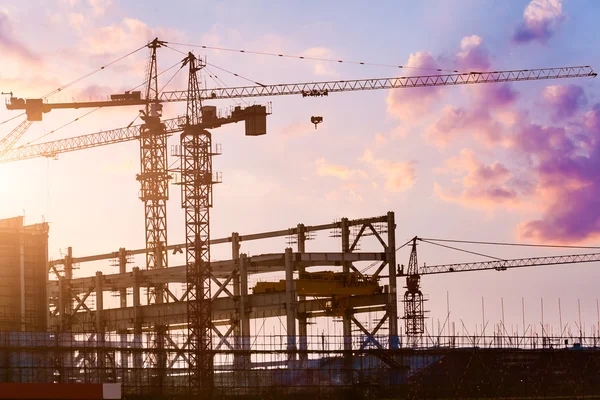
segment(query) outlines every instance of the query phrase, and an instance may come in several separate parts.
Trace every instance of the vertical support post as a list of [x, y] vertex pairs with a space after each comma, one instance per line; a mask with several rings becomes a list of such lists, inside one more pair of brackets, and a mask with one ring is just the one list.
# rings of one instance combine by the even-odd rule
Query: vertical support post
[[58, 305], [59, 313], [58, 330], [63, 333], [66, 329], [67, 316], [66, 313], [66, 288], [67, 284], [65, 282], [66, 278], [59, 276], [58, 281]]
[[[120, 248], [119, 251], [118, 261], [119, 263], [119, 274], [126, 274], [127, 258], [126, 248]], [[127, 291], [125, 287], [119, 290], [120, 308], [127, 308]]]
[[[351, 383], [352, 355], [352, 310], [348, 308], [343, 310], [342, 322], [343, 326], [343, 349], [344, 365], [343, 378], [346, 384]], [[346, 254], [346, 253], [350, 252], [350, 231], [349, 220], [346, 218], [342, 218], [340, 223], [341, 225], [342, 253]], [[343, 261], [343, 272], [349, 275], [351, 263]]]
[[[48, 290], [47, 290], [49, 278], [48, 247], [48, 227], [46, 227], [46, 237], [44, 240], [44, 264], [46, 273], [45, 276], [44, 292], [45, 304], [45, 310], [49, 310], [49, 301]], [[47, 331], [50, 325], [50, 315], [47, 311], [45, 314], [45, 322], [44, 326], [46, 331]]]
[[143, 364], [142, 343], [142, 322], [140, 288], [140, 272], [139, 267], [134, 267], [132, 273], [134, 278], [133, 281], [133, 296], [134, 318], [134, 347], [133, 360], [136, 379], [139, 381], [135, 384], [141, 383], [140, 381]]
[[[120, 363], [122, 368], [123, 374], [122, 373], [123, 384], [126, 384], [127, 380], [127, 373], [129, 365], [129, 353], [125, 350], [127, 347], [127, 330], [122, 330], [120, 334], [120, 339], [122, 350], [120, 354], [121, 358]], [[119, 248], [118, 258], [119, 266], [119, 274], [126, 274], [127, 260], [127, 253], [125, 248]], [[122, 287], [119, 291], [119, 299], [121, 308], [127, 308], [127, 289]]]
[[[296, 346], [296, 319], [295, 291], [295, 287], [293, 277], [294, 267], [292, 248], [285, 248], [285, 258], [284, 256], [285, 264], [286, 294], [286, 320], [287, 340], [288, 362], [295, 360]], [[291, 363], [287, 363], [289, 368]]]
[[[239, 305], [242, 336], [243, 364], [243, 370], [248, 371], [251, 369], [250, 346], [250, 318], [247, 310], [248, 300], [248, 276], [246, 254], [241, 254], [239, 261], [240, 261], [240, 303]], [[249, 374], [246, 372], [244, 375], [244, 386], [248, 385], [247, 378]]]
[[[307, 368], [308, 355], [307, 350], [308, 350], [307, 335], [307, 318], [306, 313], [297, 313], [299, 333], [299, 355], [301, 368]], [[302, 224], [297, 224], [297, 235], [298, 253], [306, 253], [306, 227]], [[302, 274], [305, 270], [304, 266], [298, 266], [298, 273]], [[298, 296], [298, 301], [305, 301], [306, 297], [304, 296]]]
[[390, 349], [397, 349], [399, 345], [398, 327], [397, 294], [396, 261], [396, 253], [395, 230], [396, 228], [394, 212], [387, 212], [387, 229], [388, 233], [387, 248], [387, 256], [389, 283], [388, 304], [389, 342]]
[[103, 279], [102, 272], [98, 271], [97, 270], [95, 278], [96, 306], [96, 319], [95, 323], [96, 337], [96, 354], [97, 366], [100, 370], [101, 383], [107, 382], [108, 370], [110, 366], [106, 362], [107, 358], [104, 332], [103, 309]]
[[26, 330], [26, 314], [25, 299], [26, 295], [25, 288], [25, 255], [24, 230], [22, 222], [23, 220], [21, 217], [20, 221], [21, 221], [19, 229], [19, 269], [20, 273], [19, 282], [19, 294], [20, 298], [19, 305], [19, 319], [20, 323], [18, 328], [21, 332]]
[[232, 280], [233, 288], [233, 294], [237, 302], [238, 307], [236, 311], [237, 316], [235, 321], [233, 321], [234, 327], [233, 333], [234, 337], [234, 348], [236, 352], [234, 356], [234, 369], [242, 369], [243, 361], [243, 357], [240, 352], [242, 348], [242, 337], [241, 316], [243, 312], [241, 309], [240, 292], [241, 294], [239, 267], [240, 250], [239, 243], [239, 234], [236, 232], [232, 232], [231, 236], [232, 250], [232, 259], [238, 263], [238, 271]]
[[103, 285], [102, 272], [97, 270], [95, 279], [96, 301], [96, 332], [99, 334], [104, 332], [102, 315], [103, 313]]

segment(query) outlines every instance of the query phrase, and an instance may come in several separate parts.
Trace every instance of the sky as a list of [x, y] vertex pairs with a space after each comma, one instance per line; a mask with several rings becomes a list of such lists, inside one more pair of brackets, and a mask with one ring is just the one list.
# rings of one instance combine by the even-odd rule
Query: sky
[[[341, 217], [358, 218], [396, 212], [398, 244], [415, 236], [450, 239], [599, 246], [600, 227], [598, 167], [600, 163], [600, 102], [597, 78], [331, 94], [323, 98], [279, 97], [256, 99], [259, 104], [273, 103], [266, 137], [244, 137], [241, 124], [214, 129], [214, 142], [222, 144], [223, 154], [215, 159], [213, 168], [223, 173], [223, 183], [215, 187], [215, 206], [211, 211], [212, 237], [225, 237], [235, 230], [241, 234], [330, 222]], [[499, 2], [484, 0], [405, 2], [360, 2], [172, 1], [59, 0], [19, 2], [4, 0], [0, 5], [0, 90], [21, 97], [39, 97], [106, 65], [157, 37], [171, 44], [158, 52], [159, 71], [175, 66], [159, 78], [166, 89], [186, 89], [186, 71], [176, 73], [184, 51], [206, 57], [211, 66], [202, 77], [205, 87], [322, 81], [433, 74], [436, 70], [483, 71], [587, 65], [600, 69], [595, 31], [600, 4], [591, 0], [514, 0]], [[139, 147], [136, 141], [61, 155], [58, 160], [38, 159], [0, 165], [0, 219], [24, 214], [28, 223], [50, 222], [50, 257], [59, 258], [72, 245], [75, 256], [144, 247], [143, 205], [138, 198]], [[597, 265], [573, 265], [497, 273], [487, 272], [423, 277], [431, 318], [444, 321], [449, 297], [452, 320], [471, 327], [482, 322], [482, 297], [490, 325], [499, 321], [502, 301], [508, 323], [521, 325], [523, 300], [528, 323], [540, 327], [542, 298], [545, 303], [545, 321], [558, 325], [557, 299], [561, 297], [563, 317], [574, 330], [579, 298], [587, 332], [598, 323], [596, 282], [600, 275]], [[116, 109], [52, 111], [28, 131], [18, 145], [47, 141], [127, 126], [137, 117], [137, 108]], [[98, 100], [143, 85], [147, 53], [145, 48], [55, 94], [50, 101]], [[168, 214], [169, 243], [184, 242], [184, 222], [178, 186], [171, 186]], [[419, 258], [428, 264], [479, 260], [474, 256], [421, 244]], [[575, 250], [547, 249], [477, 248], [501, 258], [567, 254]], [[192, 45], [401, 66], [407, 68], [305, 60], [199, 48]], [[285, 240], [244, 246], [241, 250], [253, 254], [283, 251]], [[308, 251], [338, 250], [325, 234], [308, 244]], [[185, 104], [165, 104], [165, 118], [184, 114]], [[6, 135], [20, 120], [0, 124], [0, 136]], [[228, 258], [228, 248], [213, 248], [214, 259]], [[0, 123], [19, 114], [0, 107]], [[226, 109], [237, 102], [225, 100], [210, 104]], [[310, 123], [311, 115], [324, 117], [317, 129]], [[88, 276], [94, 268], [112, 271], [102, 264], [77, 273]], [[399, 262], [407, 263], [409, 254], [405, 249], [398, 252]], [[363, 250], [374, 248], [374, 243], [364, 242]]]

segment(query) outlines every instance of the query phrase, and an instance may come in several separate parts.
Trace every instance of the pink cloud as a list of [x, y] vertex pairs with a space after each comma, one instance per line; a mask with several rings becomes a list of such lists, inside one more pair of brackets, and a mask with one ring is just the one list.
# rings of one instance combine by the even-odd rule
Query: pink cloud
[[532, 0], [525, 9], [523, 14], [524, 20], [517, 28], [512, 40], [517, 43], [525, 43], [533, 41], [537, 41], [544, 44], [550, 39], [557, 30], [564, 18], [562, 11], [562, 7], [561, 0]]
[[413, 187], [416, 181], [417, 176], [415, 167], [416, 163], [415, 161], [404, 162], [405, 161], [395, 161], [375, 158], [374, 154], [367, 149], [361, 159], [366, 164], [372, 168], [375, 172], [370, 176], [382, 178], [384, 182], [384, 190], [391, 192], [398, 192], [405, 191]]
[[489, 52], [482, 46], [483, 41], [481, 37], [477, 35], [472, 35], [463, 38], [461, 41], [461, 49], [456, 56], [456, 64], [458, 65], [458, 69], [465, 72], [476, 71], [485, 71], [490, 69], [491, 65]]
[[494, 119], [486, 107], [479, 107], [472, 109], [464, 108], [460, 107], [456, 108], [448, 105], [442, 109], [441, 116], [436, 122], [428, 126], [425, 132], [426, 139], [435, 145], [442, 148], [446, 147], [452, 142], [460, 138], [468, 136], [476, 138], [483, 143], [489, 146], [499, 144], [502, 140], [505, 129], [503, 125]]
[[[472, 102], [471, 107], [456, 107], [448, 105], [444, 107], [438, 120], [427, 127], [425, 135], [430, 142], [440, 147], [445, 147], [452, 141], [468, 135], [476, 138], [489, 146], [499, 144], [503, 139], [505, 129], [504, 124], [495, 117], [496, 113], [505, 111], [509, 106], [513, 105], [517, 98], [517, 94], [508, 83], [495, 85], [481, 85], [468, 88], [468, 92], [471, 96]], [[489, 53], [483, 46], [483, 40], [477, 35], [463, 37], [461, 44], [461, 49], [456, 55], [456, 62], [462, 70], [483, 70], [490, 69], [491, 65]]]
[[479, 160], [472, 149], [462, 149], [459, 155], [446, 160], [440, 172], [452, 174], [459, 177], [452, 186], [444, 187], [436, 182], [434, 186], [434, 194], [443, 200], [477, 208], [491, 208], [521, 205], [521, 197], [525, 195], [527, 185], [515, 178], [505, 165], [497, 161], [490, 164], [485, 164]]
[[33, 53], [26, 45], [20, 42], [14, 37], [12, 24], [7, 14], [1, 11], [0, 12], [0, 51], [5, 54], [11, 55], [23, 61], [32, 63], [36, 63], [40, 61], [40, 58]]
[[521, 238], [543, 242], [571, 243], [588, 241], [600, 237], [600, 215], [597, 210], [600, 204], [600, 133], [600, 103], [583, 116], [585, 130], [574, 136], [569, 136], [562, 127], [541, 127], [531, 124], [525, 127], [520, 133], [532, 135], [526, 144], [518, 147], [520, 151], [529, 153], [540, 158], [535, 167], [538, 180], [536, 197], [543, 210], [540, 217], [523, 222], [518, 228], [518, 234]]
[[548, 107], [551, 111], [551, 115], [554, 121], [570, 118], [579, 110], [586, 105], [587, 101], [583, 88], [579, 86], [570, 84], [572, 85], [559, 85], [549, 86], [545, 88], [543, 93], [545, 102]]
[[321, 158], [317, 160], [316, 159], [315, 163], [317, 175], [324, 177], [326, 176], [333, 177], [343, 180], [349, 180], [353, 178], [358, 177], [366, 178], [367, 176], [366, 172], [358, 169], [353, 169], [343, 165], [337, 165], [328, 163], [324, 158]]
[[[432, 106], [442, 97], [441, 87], [424, 87], [415, 89], [399, 89], [390, 91], [387, 98], [387, 109], [390, 114], [400, 119], [407, 121], [413, 121], [425, 116]], [[436, 74], [435, 70], [439, 68], [438, 62], [427, 52], [418, 52], [415, 54], [411, 54], [406, 66], [414, 68], [422, 68], [422, 70], [418, 70], [412, 75], [431, 75]]]

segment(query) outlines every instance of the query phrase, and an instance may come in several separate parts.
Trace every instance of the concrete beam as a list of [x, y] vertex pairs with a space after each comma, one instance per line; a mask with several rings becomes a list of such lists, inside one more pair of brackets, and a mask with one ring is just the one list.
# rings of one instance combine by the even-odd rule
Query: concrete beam
[[[369, 261], [385, 261], [388, 256], [383, 252], [357, 252], [355, 253], [292, 253], [291, 258], [295, 271], [316, 266], [339, 266], [346, 262]], [[143, 287], [169, 283], [186, 283], [186, 271], [185, 266], [179, 266], [152, 270], [139, 270], [139, 284]], [[245, 259], [248, 274], [253, 274], [271, 272], [285, 272], [285, 253], [276, 253], [253, 256]], [[105, 291], [118, 291], [135, 286], [133, 272], [103, 275], [103, 287]], [[226, 278], [235, 270], [239, 268], [237, 260], [211, 261], [212, 274], [218, 278]], [[73, 279], [69, 282], [73, 295], [86, 292], [91, 285], [95, 284], [95, 276]], [[58, 281], [48, 281], [48, 296], [58, 297]]]
[[[186, 323], [187, 303], [183, 302], [155, 304], [145, 306], [108, 309], [103, 310], [103, 318], [107, 332], [132, 331], [137, 323], [144, 326], [165, 325], [178, 325]], [[286, 292], [248, 295], [248, 317], [252, 319], [260, 318], [281, 317], [286, 315]], [[369, 312], [376, 306], [385, 306], [387, 302], [387, 293], [377, 294], [378, 295], [360, 296], [354, 296], [340, 300], [342, 307], [353, 310], [353, 313]], [[213, 320], [216, 324], [221, 320], [229, 321], [235, 316], [239, 306], [236, 301], [228, 297], [220, 297], [213, 302]], [[320, 300], [307, 300], [301, 301], [297, 300], [297, 312], [304, 313], [308, 316], [324, 316], [329, 314], [323, 305], [328, 301]], [[78, 312], [72, 318], [73, 327], [92, 322], [90, 314], [86, 312]], [[50, 321], [53, 326], [59, 323], [58, 317], [51, 317]], [[141, 329], [138, 324], [137, 329]]]

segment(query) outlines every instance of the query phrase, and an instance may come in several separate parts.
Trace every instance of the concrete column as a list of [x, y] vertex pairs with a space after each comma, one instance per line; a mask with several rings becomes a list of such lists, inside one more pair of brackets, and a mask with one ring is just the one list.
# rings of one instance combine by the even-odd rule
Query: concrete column
[[387, 215], [388, 241], [387, 255], [389, 283], [388, 304], [389, 336], [390, 343], [389, 348], [394, 349], [399, 347], [398, 325], [397, 296], [396, 260], [396, 253], [395, 230], [396, 228], [394, 212], [388, 212]]
[[101, 369], [100, 374], [102, 381], [106, 383], [108, 369], [109, 365], [106, 365], [106, 355], [104, 331], [103, 312], [103, 279], [102, 272], [98, 271], [97, 270], [95, 278], [96, 306], [96, 321], [95, 325], [96, 329], [96, 350], [97, 366]]
[[[125, 384], [128, 379], [127, 375], [129, 366], [129, 352], [122, 350], [120, 354], [121, 354], [121, 365], [123, 373], [122, 374], [123, 383]], [[126, 274], [127, 258], [127, 254], [125, 248], [120, 248], [118, 253], [119, 271], [120, 274]], [[127, 308], [127, 289], [122, 287], [119, 291], [120, 308]], [[121, 347], [126, 350], [127, 346], [127, 331], [121, 331], [120, 337]]]
[[[119, 274], [126, 274], [127, 258], [126, 248], [120, 248], [119, 251], [118, 262], [119, 260]], [[127, 292], [126, 288], [124, 288], [119, 290], [120, 307], [123, 308], [127, 307]]]
[[58, 277], [58, 300], [59, 318], [58, 327], [61, 332], [65, 331], [67, 318], [66, 311], [66, 279], [63, 277]]
[[287, 359], [291, 361], [295, 359], [296, 343], [296, 321], [295, 288], [293, 279], [294, 265], [292, 257], [294, 256], [291, 248], [285, 248], [285, 268], [286, 290], [286, 317], [287, 322], [286, 326], [287, 334], [287, 349], [290, 353]]
[[[44, 262], [46, 274], [45, 274], [44, 297], [46, 299], [45, 306], [45, 310], [49, 310], [49, 298], [47, 288], [49, 279], [48, 248], [48, 231], [46, 231], [46, 237], [44, 241], [45, 242], [44, 251]], [[45, 330], [48, 330], [50, 323], [50, 313], [46, 311], [45, 316]]]
[[[246, 254], [241, 254], [239, 261], [240, 263], [240, 292], [239, 315], [241, 326], [242, 348], [243, 352], [242, 369], [247, 370], [251, 369], [250, 346], [251, 348], [250, 334], [250, 321], [248, 309], [248, 276]], [[244, 386], [249, 385], [247, 380], [248, 374], [244, 374]]]
[[[301, 365], [304, 369], [307, 365], [308, 356], [307, 349], [308, 351], [307, 336], [307, 317], [305, 313], [297, 313], [299, 340], [299, 354]], [[302, 224], [297, 224], [297, 233], [298, 253], [306, 253], [306, 227]], [[305, 271], [304, 266], [298, 266], [298, 270], [299, 274]], [[298, 301], [305, 301], [307, 297], [303, 296], [298, 296]]]
[[241, 290], [240, 286], [239, 261], [240, 252], [239, 243], [239, 235], [236, 231], [231, 234], [232, 250], [232, 260], [238, 261], [238, 271], [232, 280], [233, 288], [233, 294], [237, 303], [238, 308], [237, 311], [236, 320], [233, 321], [234, 325], [233, 336], [234, 334], [234, 348], [237, 352], [234, 356], [234, 369], [240, 369], [243, 365], [243, 356], [238, 352], [242, 349], [242, 337], [241, 316], [242, 314], [240, 296]]
[[26, 319], [25, 294], [25, 251], [24, 234], [24, 230], [21, 218], [21, 222], [19, 232], [19, 269], [20, 273], [19, 282], [19, 292], [20, 296], [19, 307], [19, 315], [20, 325], [18, 329], [22, 331], [26, 331]]
[[132, 273], [134, 278], [133, 289], [134, 324], [134, 355], [133, 359], [136, 376], [136, 380], [141, 378], [143, 362], [143, 355], [141, 351], [143, 342], [142, 333], [141, 297], [140, 296], [140, 272], [139, 267], [134, 267]]
[[[353, 357], [352, 352], [352, 310], [348, 308], [343, 310], [342, 322], [343, 326], [343, 358], [344, 356], [342, 378], [345, 384], [350, 384], [352, 377], [352, 361]], [[342, 252], [346, 253], [350, 252], [350, 229], [349, 220], [346, 218], [342, 218], [341, 223], [341, 236]], [[343, 271], [345, 274], [349, 274], [351, 269], [351, 262], [343, 262]]]
[[[345, 355], [351, 356], [352, 346], [352, 327], [351, 314], [350, 310], [344, 310], [343, 321], [343, 333], [344, 347]], [[347, 218], [342, 218], [341, 223], [342, 248], [342, 252], [346, 253], [350, 251], [350, 229], [349, 222]], [[343, 262], [343, 272], [349, 275], [350, 271], [350, 262]]]
[[69, 316], [73, 310], [73, 305], [72, 296], [70, 290], [70, 285], [73, 278], [73, 252], [72, 247], [67, 247], [67, 254], [64, 259], [65, 276], [66, 280], [65, 291], [66, 301], [65, 306], [67, 307], [65, 311]]
[[96, 331], [99, 335], [104, 332], [104, 327], [102, 315], [103, 313], [103, 281], [102, 272], [98, 271], [96, 273], [95, 285], [96, 297]]

